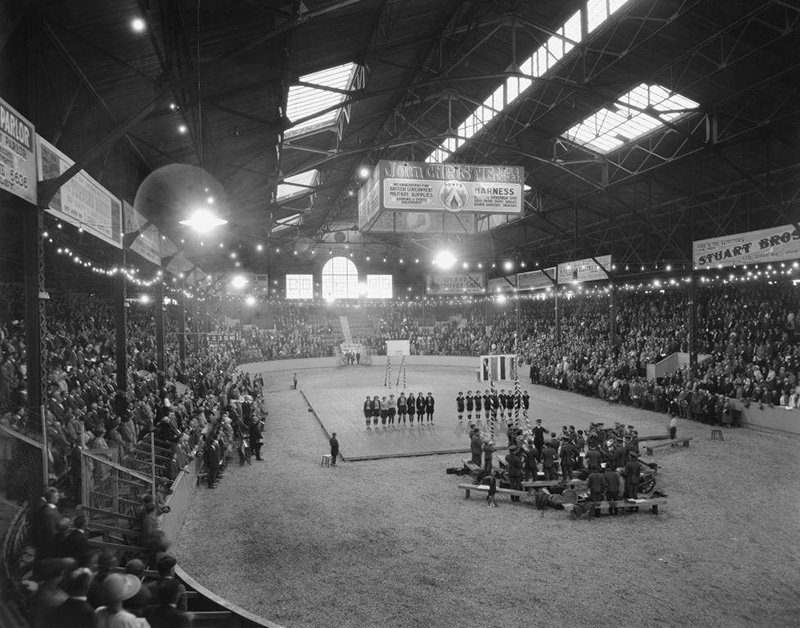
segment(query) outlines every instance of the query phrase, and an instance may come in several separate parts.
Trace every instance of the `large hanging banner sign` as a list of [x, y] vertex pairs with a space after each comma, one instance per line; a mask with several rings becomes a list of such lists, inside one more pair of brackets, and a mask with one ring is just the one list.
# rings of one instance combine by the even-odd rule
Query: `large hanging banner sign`
[[520, 167], [465, 164], [433, 164], [422, 162], [382, 161], [378, 162], [370, 178], [359, 191], [359, 228], [366, 231], [418, 232], [474, 233], [476, 229], [476, 218], [481, 215], [519, 215], [522, 211], [524, 200], [524, 169]]
[[[80, 171], [60, 188], [49, 203], [47, 212], [86, 231], [108, 243], [118, 248], [122, 248], [122, 206], [120, 201], [98, 183], [84, 171]], [[38, 175], [40, 180], [44, 180], [56, 178], [72, 166], [74, 162], [48, 142], [37, 135], [38, 145]]]
[[536, 270], [517, 274], [517, 290], [536, 290], [549, 288], [553, 286], [557, 271], [555, 267], [551, 267], [543, 270]]
[[383, 208], [405, 211], [437, 211], [521, 214], [523, 202], [524, 169], [519, 167], [482, 165], [432, 164], [421, 162], [380, 161], [377, 168], [381, 181], [381, 204]]
[[[159, 230], [154, 225], [150, 225], [140, 233], [130, 246], [130, 250], [137, 253], [147, 260], [159, 266], [161, 265], [161, 239]], [[146, 223], [147, 219], [137, 211], [127, 202], [123, 200], [123, 215], [126, 235], [130, 233], [139, 231]]]
[[594, 281], [608, 279], [608, 275], [605, 269], [611, 269], [611, 255], [606, 255], [564, 263], [558, 265], [557, 280], [559, 284], [566, 284], [574, 282], [572, 281], [583, 282]]
[[693, 242], [693, 265], [699, 268], [726, 267], [737, 265], [779, 261], [800, 258], [800, 234], [792, 224], [777, 227]]
[[481, 273], [463, 273], [461, 274], [439, 274], [427, 275], [426, 282], [426, 294], [430, 295], [447, 294], [484, 294], [486, 290], [485, 274]]
[[34, 126], [19, 114], [3, 100], [0, 98], [0, 188], [34, 204], [37, 202], [37, 177], [35, 152], [36, 138]]

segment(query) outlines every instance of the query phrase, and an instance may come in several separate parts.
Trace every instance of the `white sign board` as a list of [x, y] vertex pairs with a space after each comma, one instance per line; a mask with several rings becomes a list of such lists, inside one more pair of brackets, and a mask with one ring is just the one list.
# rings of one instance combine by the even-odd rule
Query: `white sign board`
[[381, 183], [381, 205], [383, 209], [405, 211], [464, 212], [521, 214], [523, 203], [524, 171], [522, 167], [461, 164], [432, 164], [421, 162], [380, 161], [377, 168]]
[[441, 274], [427, 275], [426, 282], [426, 294], [430, 295], [443, 294], [482, 294], [486, 292], [486, 286], [485, 275], [482, 273], [463, 273], [459, 274]]
[[517, 286], [518, 290], [533, 290], [549, 288], [553, 286], [553, 282], [556, 277], [557, 270], [554, 266], [543, 270], [536, 270], [517, 274]]
[[[135, 239], [131, 245], [130, 250], [137, 253], [147, 260], [159, 266], [161, 265], [161, 251], [160, 249], [161, 239], [159, 231], [154, 225], [150, 225]], [[124, 230], [126, 234], [138, 231], [148, 221], [145, 217], [137, 211], [127, 202], [123, 201]]]
[[37, 180], [35, 151], [36, 139], [34, 126], [7, 104], [4, 100], [0, 99], [0, 188], [34, 204], [37, 202]]
[[593, 258], [591, 258], [564, 263], [558, 265], [558, 275], [557, 280], [559, 284], [566, 284], [576, 281], [581, 282], [594, 281], [608, 279], [608, 274], [604, 269], [611, 270], [611, 255], [606, 255]]
[[[72, 224], [118, 248], [122, 248], [122, 209], [121, 202], [84, 171], [80, 171], [62, 186], [50, 201], [47, 212]], [[38, 145], [38, 173], [40, 180], [56, 178], [75, 163], [48, 142], [37, 135]]]
[[707, 239], [693, 242], [693, 264], [699, 268], [724, 267], [748, 264], [780, 261], [790, 259], [800, 258], [800, 234], [792, 224], [777, 227], [716, 238]]

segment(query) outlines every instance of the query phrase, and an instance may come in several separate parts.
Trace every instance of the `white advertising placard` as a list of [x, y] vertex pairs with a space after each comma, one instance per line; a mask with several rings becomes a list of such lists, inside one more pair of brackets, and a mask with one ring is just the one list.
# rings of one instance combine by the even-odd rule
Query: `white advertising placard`
[[[161, 241], [160, 233], [155, 225], [150, 225], [134, 240], [130, 247], [130, 250], [137, 253], [147, 260], [155, 264], [160, 266], [161, 262], [161, 251], [160, 247]], [[138, 231], [148, 221], [145, 217], [137, 211], [127, 202], [123, 201], [124, 230], [126, 234]]]
[[555, 267], [551, 267], [543, 270], [536, 270], [517, 274], [517, 286], [518, 290], [530, 290], [545, 289], [553, 286], [557, 271]]
[[523, 200], [524, 168], [513, 166], [434, 164], [414, 162], [379, 161], [377, 169], [381, 182], [381, 206], [383, 210], [450, 212], [464, 212], [518, 214], [522, 212]]
[[767, 229], [708, 239], [693, 242], [693, 263], [697, 268], [725, 267], [800, 258], [800, 234], [792, 224]]
[[0, 98], [0, 188], [34, 204], [37, 202], [37, 179], [35, 151], [36, 139], [34, 126], [11, 107], [5, 101]]
[[[50, 201], [47, 212], [88, 232], [118, 248], [122, 248], [122, 207], [120, 201], [84, 171], [80, 171], [62, 186]], [[40, 180], [56, 178], [75, 163], [67, 156], [37, 134], [38, 146], [38, 173]]]
[[514, 274], [509, 276], [494, 278], [488, 280], [487, 288], [489, 293], [499, 293], [510, 292], [516, 287]]
[[594, 258], [590, 258], [564, 263], [558, 265], [558, 275], [557, 279], [559, 284], [567, 284], [574, 281], [583, 282], [602, 280], [607, 279], [608, 275], [604, 269], [611, 269], [611, 255], [605, 255]]
[[482, 294], [486, 292], [486, 286], [485, 275], [482, 273], [458, 273], [454, 274], [439, 274], [427, 275], [426, 280], [426, 294], [430, 295], [443, 294]]

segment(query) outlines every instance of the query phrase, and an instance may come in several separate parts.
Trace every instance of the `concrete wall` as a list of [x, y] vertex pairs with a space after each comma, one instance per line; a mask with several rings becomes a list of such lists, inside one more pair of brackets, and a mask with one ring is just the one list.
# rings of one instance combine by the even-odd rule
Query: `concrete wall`
[[197, 483], [194, 462], [191, 462], [184, 471], [180, 473], [173, 484], [172, 493], [167, 500], [167, 504], [170, 508], [170, 512], [159, 516], [160, 529], [165, 532], [167, 539], [173, 542], [177, 539], [181, 528], [185, 520]]
[[[291, 383], [291, 374], [302, 370], [326, 368], [341, 368], [345, 369], [362, 368], [373, 368], [384, 369], [386, 365], [386, 356], [372, 356], [372, 365], [351, 366], [341, 365], [338, 357], [299, 359], [269, 361], [243, 364], [239, 366], [239, 370], [251, 373], [287, 373], [287, 383]], [[480, 366], [479, 357], [447, 356], [420, 356], [412, 355], [405, 358], [406, 366], [431, 366], [465, 368], [469, 368], [477, 372]], [[394, 368], [399, 364], [399, 359], [393, 357], [392, 362]]]
[[761, 410], [758, 403], [751, 403], [749, 407], [744, 407], [743, 403], [737, 400], [732, 400], [732, 408], [742, 411], [742, 425], [751, 428], [787, 433], [800, 436], [800, 410], [796, 409], [788, 410], [782, 406], [770, 407], [766, 405]]

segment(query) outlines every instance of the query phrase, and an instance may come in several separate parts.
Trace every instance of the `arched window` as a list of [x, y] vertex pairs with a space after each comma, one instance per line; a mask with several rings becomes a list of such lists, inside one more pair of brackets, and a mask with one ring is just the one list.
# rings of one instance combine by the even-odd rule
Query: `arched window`
[[322, 272], [322, 294], [323, 298], [358, 298], [358, 271], [353, 261], [345, 257], [333, 257], [324, 266]]

